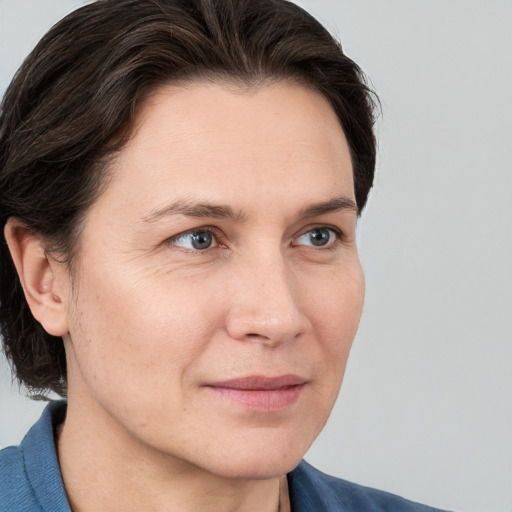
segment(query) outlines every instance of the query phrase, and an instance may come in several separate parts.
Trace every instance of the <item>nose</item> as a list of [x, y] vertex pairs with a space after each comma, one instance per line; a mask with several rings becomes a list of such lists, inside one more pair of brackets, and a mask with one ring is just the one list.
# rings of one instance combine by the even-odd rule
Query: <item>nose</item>
[[258, 342], [266, 346], [275, 346], [295, 339], [305, 332], [308, 324], [307, 318], [301, 309], [299, 284], [292, 271], [288, 268], [281, 255], [273, 257], [266, 257], [260, 254], [255, 258], [238, 266], [231, 278], [228, 288], [230, 294], [231, 304], [227, 319], [227, 330], [231, 337], [237, 340]]

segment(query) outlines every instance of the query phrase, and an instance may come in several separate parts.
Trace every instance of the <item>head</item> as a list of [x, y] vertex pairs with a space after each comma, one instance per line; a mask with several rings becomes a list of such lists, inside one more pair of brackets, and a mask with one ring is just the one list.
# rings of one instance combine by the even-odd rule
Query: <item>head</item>
[[[68, 386], [86, 401], [97, 403], [148, 445], [164, 447], [170, 438], [185, 448], [184, 430], [195, 440], [208, 437], [201, 424], [209, 420], [224, 432], [234, 426], [241, 439], [226, 439], [239, 449], [248, 438], [261, 439], [261, 428], [283, 443], [301, 438], [284, 465], [294, 465], [323, 426], [337, 395], [361, 311], [364, 286], [354, 242], [355, 220], [364, 207], [373, 181], [375, 158], [372, 98], [361, 71], [323, 27], [299, 7], [283, 0], [102, 0], [78, 9], [55, 26], [41, 41], [18, 72], [4, 98], [0, 117], [0, 219], [4, 240], [0, 247], [0, 318], [4, 347], [19, 380], [34, 391], [67, 394]], [[222, 382], [249, 376], [281, 377], [290, 374], [304, 382], [273, 394], [274, 404], [263, 402], [241, 405], [246, 395], [227, 397]], [[186, 455], [199, 464], [208, 447], [195, 444]], [[170, 418], [181, 424], [181, 434], [170, 434], [164, 428]], [[131, 400], [140, 405], [136, 419], [128, 406]], [[258, 408], [274, 408], [276, 413], [264, 416]], [[312, 409], [315, 421], [303, 421]], [[243, 410], [233, 412], [232, 398]]]

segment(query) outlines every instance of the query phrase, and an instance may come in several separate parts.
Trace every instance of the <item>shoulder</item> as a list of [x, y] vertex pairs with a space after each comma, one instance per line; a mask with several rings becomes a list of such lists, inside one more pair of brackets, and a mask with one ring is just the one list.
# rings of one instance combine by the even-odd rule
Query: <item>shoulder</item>
[[333, 512], [337, 511], [342, 512], [442, 512], [437, 509], [413, 502], [393, 494], [356, 484], [324, 474], [303, 461], [288, 476], [293, 512], [319, 512], [326, 511]]
[[65, 415], [65, 404], [61, 402], [53, 402], [48, 405], [40, 418], [29, 431], [19, 446], [12, 446], [0, 450], [0, 512], [23, 512], [27, 511], [36, 512], [50, 510], [57, 512], [70, 512], [62, 481], [55, 448], [53, 433], [53, 426]]

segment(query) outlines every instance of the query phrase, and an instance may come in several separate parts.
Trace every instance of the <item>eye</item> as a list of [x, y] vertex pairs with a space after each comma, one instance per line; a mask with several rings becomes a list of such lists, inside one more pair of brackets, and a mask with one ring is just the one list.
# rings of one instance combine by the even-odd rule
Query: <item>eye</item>
[[197, 230], [177, 235], [171, 238], [169, 241], [172, 245], [187, 249], [201, 251], [217, 246], [217, 241], [213, 232], [208, 229], [202, 228]]
[[302, 245], [318, 247], [329, 247], [333, 245], [339, 239], [340, 235], [338, 232], [331, 228], [324, 227], [320, 227], [309, 230], [298, 238], [294, 245]]

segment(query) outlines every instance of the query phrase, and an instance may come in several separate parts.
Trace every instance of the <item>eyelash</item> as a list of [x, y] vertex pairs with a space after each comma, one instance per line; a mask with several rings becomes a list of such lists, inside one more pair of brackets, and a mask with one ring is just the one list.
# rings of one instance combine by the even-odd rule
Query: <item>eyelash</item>
[[[216, 248], [226, 246], [218, 239], [222, 239], [218, 229], [207, 226], [205, 226], [178, 234], [168, 239], [167, 243], [190, 253], [203, 253]], [[325, 230], [334, 234], [335, 240], [326, 245], [322, 246], [309, 245], [309, 247], [325, 250], [333, 250], [344, 238], [343, 233], [339, 229], [332, 226], [324, 225], [315, 226], [309, 227], [293, 239], [295, 241], [308, 234], [316, 230]], [[214, 239], [216, 245], [207, 247], [203, 249], [183, 247], [176, 244], [177, 241], [188, 236], [189, 235], [198, 234], [201, 233], [208, 235]], [[308, 245], [292, 243], [292, 246], [296, 247], [301, 246], [308, 246]]]

